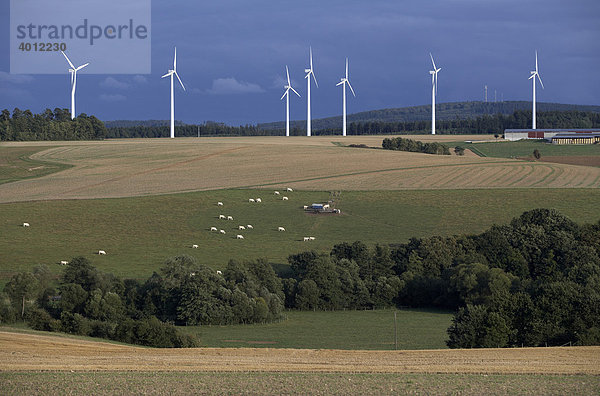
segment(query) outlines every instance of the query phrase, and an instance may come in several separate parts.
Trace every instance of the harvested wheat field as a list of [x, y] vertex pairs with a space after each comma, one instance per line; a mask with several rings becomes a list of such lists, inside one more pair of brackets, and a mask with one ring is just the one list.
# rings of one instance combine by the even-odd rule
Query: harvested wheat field
[[[113, 140], [97, 142], [60, 142], [56, 147], [45, 149], [31, 156], [35, 160], [68, 164], [74, 167], [47, 176], [0, 185], [0, 202], [58, 199], [81, 199], [138, 196], [231, 188], [263, 187], [274, 188], [293, 186], [309, 190], [337, 189], [352, 190], [374, 190], [466, 188], [543, 187], [566, 188], [574, 187], [591, 188], [600, 187], [600, 168], [493, 158], [442, 156], [382, 150], [345, 147], [335, 144], [336, 137], [297, 138], [258, 137], [254, 138], [193, 138], [140, 140]], [[359, 143], [379, 146], [382, 137], [350, 137], [343, 144]], [[15, 147], [36, 143], [14, 143]]]
[[525, 348], [517, 349], [437, 350], [407, 351], [362, 351], [250, 348], [231, 349], [209, 348], [177, 349], [158, 349], [144, 348], [45, 335], [24, 334], [0, 331], [0, 371], [155, 371], [296, 372], [383, 373], [468, 373], [513, 374], [577, 374], [600, 375], [600, 347]]

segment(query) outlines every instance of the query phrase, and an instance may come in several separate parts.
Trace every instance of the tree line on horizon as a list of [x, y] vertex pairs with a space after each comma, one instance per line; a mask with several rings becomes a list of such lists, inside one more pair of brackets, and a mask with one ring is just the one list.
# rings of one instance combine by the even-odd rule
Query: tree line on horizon
[[187, 256], [169, 258], [162, 267], [144, 282], [120, 278], [99, 271], [84, 257], [75, 258], [68, 264], [57, 286], [52, 284], [48, 268], [43, 266], [14, 275], [0, 294], [0, 322], [9, 323], [23, 318], [35, 329], [81, 334], [155, 346], [197, 346], [197, 340], [180, 334], [173, 325], [223, 325], [243, 323], [265, 323], [280, 320], [284, 309], [309, 310], [369, 309], [391, 307], [436, 308], [453, 310], [455, 314], [448, 335], [447, 345], [452, 348], [537, 346], [572, 344], [580, 345], [600, 345], [600, 223], [579, 225], [555, 210], [535, 209], [524, 213], [506, 225], [496, 225], [481, 234], [413, 239], [406, 243], [368, 246], [360, 241], [337, 244], [327, 253], [308, 251], [288, 256], [289, 272], [277, 274], [267, 260], [230, 261], [221, 274]]
[[83, 113], [72, 120], [69, 109], [54, 108], [54, 110], [48, 109], [39, 114], [34, 114], [29, 110], [22, 110], [15, 108], [11, 114], [6, 108], [0, 112], [0, 141], [26, 141], [49, 140], [91, 140], [104, 139], [106, 136], [106, 128], [103, 122], [93, 116], [89, 116]]
[[[112, 138], [157, 138], [170, 136], [169, 126], [159, 125], [161, 121], [149, 121], [142, 125], [129, 125], [123, 122], [121, 126], [106, 128], [103, 122], [92, 116], [82, 114], [71, 121], [69, 109], [47, 109], [39, 114], [34, 114], [29, 110], [22, 110], [15, 108], [11, 114], [6, 108], [0, 112], [0, 141], [61, 140], [90, 140]], [[517, 110], [509, 115], [498, 114], [492, 115], [485, 115], [473, 118], [436, 121], [436, 134], [502, 134], [505, 129], [529, 129], [531, 122], [531, 110]], [[200, 125], [181, 124], [176, 126], [176, 136], [277, 136], [285, 134], [283, 129], [265, 129], [258, 125], [231, 126], [214, 122], [207, 122]], [[429, 134], [431, 129], [431, 121], [390, 122], [384, 121], [349, 122], [348, 135], [376, 135]], [[568, 128], [600, 128], [600, 113], [577, 111], [549, 111], [537, 113], [537, 124], [540, 129], [549, 128], [553, 129]], [[313, 130], [313, 135], [341, 135], [341, 127]], [[291, 136], [305, 136], [305, 128], [296, 126], [290, 129]]]

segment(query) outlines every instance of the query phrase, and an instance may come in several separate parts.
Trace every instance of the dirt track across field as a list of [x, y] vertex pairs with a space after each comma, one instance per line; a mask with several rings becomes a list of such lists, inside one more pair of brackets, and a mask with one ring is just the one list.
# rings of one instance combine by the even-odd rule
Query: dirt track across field
[[600, 375], [600, 347], [521, 348], [515, 349], [432, 350], [414, 351], [360, 351], [252, 348], [230, 348], [160, 349], [136, 347], [47, 335], [27, 334], [0, 331], [0, 371], [187, 371], [208, 372], [212, 371], [235, 372], [328, 372], [351, 373], [462, 373], [517, 374], [577, 374]]

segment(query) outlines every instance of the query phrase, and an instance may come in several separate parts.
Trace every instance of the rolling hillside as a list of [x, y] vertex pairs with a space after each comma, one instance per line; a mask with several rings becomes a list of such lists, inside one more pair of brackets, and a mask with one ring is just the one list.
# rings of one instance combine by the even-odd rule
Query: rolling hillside
[[[500, 113], [506, 115], [511, 114], [516, 110], [529, 110], [532, 102], [526, 101], [506, 101], [497, 103], [489, 102], [462, 102], [442, 103], [436, 104], [436, 120], [466, 119], [478, 117], [487, 114], [495, 114]], [[348, 122], [371, 122], [375, 121], [392, 122], [426, 121], [431, 119], [431, 105], [426, 105], [367, 111], [348, 115]], [[576, 111], [600, 112], [600, 106], [566, 104], [554, 103], [537, 103], [538, 112], [553, 111]], [[312, 120], [312, 128], [315, 130], [339, 127], [341, 120], [341, 115], [339, 116]], [[284, 129], [284, 122], [258, 124], [260, 129]], [[290, 122], [290, 128], [305, 128], [305, 120]]]

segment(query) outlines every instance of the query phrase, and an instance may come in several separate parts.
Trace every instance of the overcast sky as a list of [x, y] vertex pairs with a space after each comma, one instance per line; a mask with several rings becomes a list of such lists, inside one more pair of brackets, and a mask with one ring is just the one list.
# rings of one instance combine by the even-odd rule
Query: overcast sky
[[[483, 100], [484, 85], [488, 85], [488, 100], [493, 101], [495, 91], [499, 100], [531, 100], [531, 83], [528, 78], [535, 65], [535, 49], [539, 57], [539, 70], [546, 89], [538, 89], [538, 101], [600, 105], [600, 0], [431, 0], [427, 1], [373, 0], [251, 0], [153, 0], [152, 5], [152, 73], [145, 75], [98, 75], [79, 72], [77, 88], [77, 111], [95, 115], [103, 120], [128, 119], [169, 119], [169, 81], [160, 78], [172, 65], [173, 47], [178, 46], [178, 72], [188, 90], [175, 89], [176, 119], [191, 123], [211, 120], [235, 125], [284, 120], [285, 104], [281, 99], [285, 66], [289, 66], [294, 87], [303, 98], [291, 97], [291, 119], [306, 119], [306, 83], [303, 70], [308, 66], [309, 45], [313, 47], [314, 69], [320, 88], [312, 87], [313, 119], [341, 114], [341, 87], [334, 86], [343, 75], [345, 56], [350, 60], [350, 80], [358, 97], [348, 99], [348, 112], [428, 104], [431, 100], [430, 51], [439, 68], [438, 102]], [[67, 69], [64, 75], [9, 75], [9, 1], [0, 0], [0, 108], [21, 108], [39, 112], [46, 108], [70, 107], [70, 84]]]

